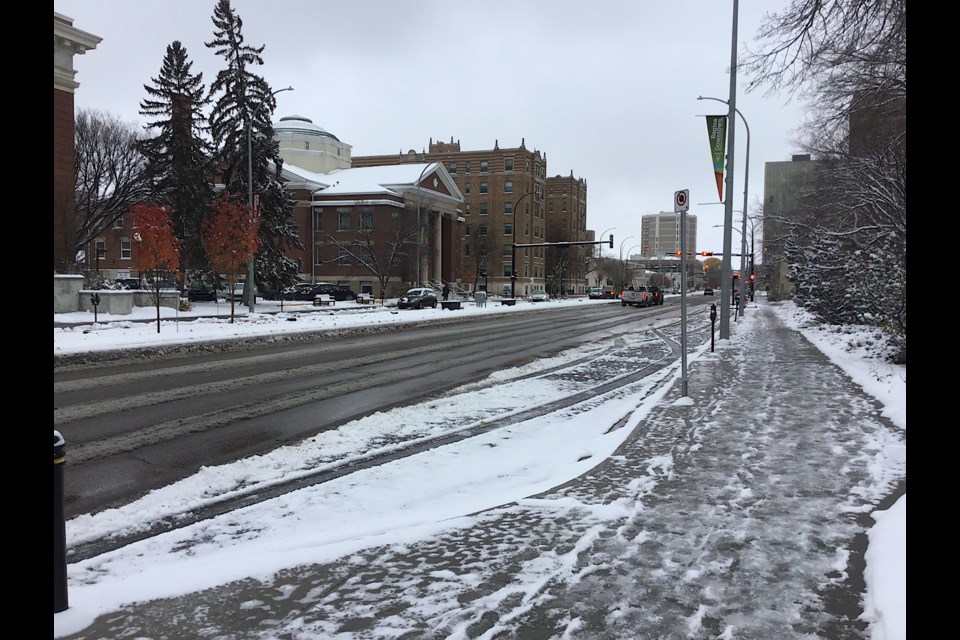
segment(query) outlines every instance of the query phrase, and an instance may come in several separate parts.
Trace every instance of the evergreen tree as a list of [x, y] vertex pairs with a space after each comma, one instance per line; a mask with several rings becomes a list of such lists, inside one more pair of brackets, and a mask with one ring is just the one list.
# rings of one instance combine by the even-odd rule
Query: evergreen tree
[[[259, 197], [259, 249], [255, 259], [255, 282], [268, 282], [288, 286], [296, 282], [300, 265], [286, 255], [289, 248], [302, 248], [298, 241], [298, 231], [293, 219], [293, 201], [278, 179], [282, 164], [271, 121], [276, 104], [274, 93], [267, 82], [253, 71], [254, 67], [263, 64], [262, 54], [264, 46], [258, 48], [245, 44], [242, 30], [243, 22], [232, 8], [229, 0], [218, 0], [212, 20], [215, 28], [214, 39], [205, 44], [225, 60], [226, 67], [219, 72], [210, 87], [210, 97], [217, 96], [210, 116], [210, 128], [218, 153], [219, 166], [223, 173], [223, 181], [229, 191], [236, 193], [249, 193], [248, 173], [252, 173], [252, 191]], [[269, 171], [271, 161], [276, 170], [273, 174]]]
[[206, 123], [199, 111], [209, 103], [202, 80], [202, 74], [191, 75], [192, 64], [185, 49], [178, 40], [167, 47], [159, 77], [151, 78], [153, 85], [143, 85], [149, 97], [141, 102], [140, 114], [150, 119], [145, 128], [156, 135], [141, 141], [140, 148], [146, 158], [153, 197], [171, 210], [174, 233], [180, 239], [183, 265], [189, 270], [208, 270], [201, 239], [202, 224], [210, 214], [210, 203], [215, 193], [211, 183], [212, 148], [206, 136]]

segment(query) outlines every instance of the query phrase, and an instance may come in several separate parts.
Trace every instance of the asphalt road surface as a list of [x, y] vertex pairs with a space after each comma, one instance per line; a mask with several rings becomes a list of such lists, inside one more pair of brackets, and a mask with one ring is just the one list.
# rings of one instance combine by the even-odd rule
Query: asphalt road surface
[[[196, 473], [201, 467], [222, 464], [292, 443], [375, 412], [441, 395], [444, 391], [484, 377], [494, 371], [545, 357], [596, 339], [623, 334], [679, 314], [679, 299], [649, 309], [624, 308], [617, 302], [574, 309], [543, 308], [528, 312], [404, 326], [403, 330], [360, 330], [343, 333], [320, 332], [258, 341], [236, 340], [159, 354], [126, 354], [120, 359], [84, 363], [75, 361], [54, 369], [54, 427], [65, 437], [64, 497], [66, 518], [125, 504], [146, 493]], [[688, 314], [711, 299], [691, 298]]]

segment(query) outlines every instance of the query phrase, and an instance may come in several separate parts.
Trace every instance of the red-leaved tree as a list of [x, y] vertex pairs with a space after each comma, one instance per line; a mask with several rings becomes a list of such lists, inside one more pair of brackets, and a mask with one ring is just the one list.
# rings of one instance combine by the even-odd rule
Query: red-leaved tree
[[[202, 244], [209, 260], [216, 270], [227, 278], [231, 293], [239, 278], [258, 248], [258, 222], [250, 214], [248, 206], [233, 199], [228, 192], [224, 192], [213, 204], [214, 214], [205, 221], [202, 230]], [[232, 295], [230, 295], [231, 307], [230, 322], [233, 323], [235, 303]]]
[[150, 290], [153, 294], [157, 316], [157, 332], [160, 333], [160, 293], [166, 283], [171, 281], [179, 268], [180, 246], [179, 240], [175, 236], [169, 208], [153, 203], [138, 203], [132, 209], [135, 233], [132, 249], [133, 259], [141, 277], [147, 275]]

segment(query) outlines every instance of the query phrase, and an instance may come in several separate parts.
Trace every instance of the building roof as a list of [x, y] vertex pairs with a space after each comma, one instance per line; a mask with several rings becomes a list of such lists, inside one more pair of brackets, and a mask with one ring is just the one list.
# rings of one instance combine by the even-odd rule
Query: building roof
[[275, 133], [287, 133], [310, 137], [326, 137], [341, 142], [336, 136], [315, 124], [308, 118], [298, 115], [284, 116], [276, 123], [273, 126]]
[[316, 195], [366, 195], [375, 194], [399, 196], [416, 188], [422, 178], [431, 178], [423, 184], [424, 189], [433, 191], [432, 195], [436, 196], [431, 176], [444, 185], [456, 202], [463, 202], [463, 196], [441, 162], [389, 165], [338, 169], [326, 174], [318, 174], [286, 162], [283, 166], [283, 178], [289, 182], [314, 185]]

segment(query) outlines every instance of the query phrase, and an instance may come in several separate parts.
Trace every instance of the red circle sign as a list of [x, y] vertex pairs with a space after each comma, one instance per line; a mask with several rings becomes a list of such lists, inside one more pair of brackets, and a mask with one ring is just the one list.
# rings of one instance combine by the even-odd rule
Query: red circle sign
[[680, 206], [681, 206], [685, 205], [686, 201], [686, 196], [684, 192], [680, 191], [681, 192], [677, 192], [676, 199], [676, 204]]

